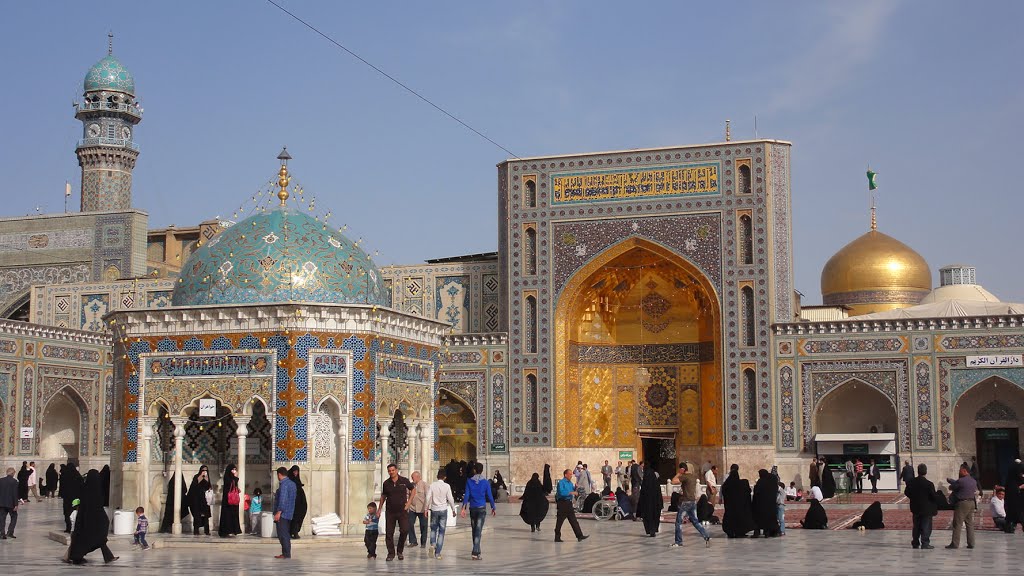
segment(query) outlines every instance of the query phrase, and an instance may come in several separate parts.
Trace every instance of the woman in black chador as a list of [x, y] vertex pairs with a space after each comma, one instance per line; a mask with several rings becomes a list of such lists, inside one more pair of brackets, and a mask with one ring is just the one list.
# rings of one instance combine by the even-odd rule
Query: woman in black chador
[[828, 520], [827, 515], [823, 507], [819, 501], [812, 499], [809, 507], [804, 519], [799, 522], [804, 529], [827, 529], [827, 524]]
[[863, 512], [861, 519], [849, 527], [853, 529], [862, 528], [869, 530], [880, 529], [884, 529], [883, 516], [883, 511], [879, 501], [875, 501]]
[[546, 495], [550, 495], [553, 490], [553, 487], [549, 464], [545, 464], [543, 474], [543, 493]]
[[208, 474], [208, 466], [202, 465], [198, 473], [193, 478], [188, 490], [187, 497], [189, 510], [192, 516], [193, 528], [193, 534], [198, 535], [201, 527], [204, 531], [205, 535], [210, 535], [209, 521], [211, 514], [211, 509], [206, 497], [206, 493], [211, 487]]
[[97, 549], [101, 550], [105, 564], [118, 559], [107, 546], [107, 537], [109, 530], [109, 519], [104, 511], [103, 504], [102, 481], [99, 473], [95, 470], [90, 470], [87, 475], [80, 499], [79, 507], [68, 555], [71, 563], [78, 564], [85, 563], [85, 555]]
[[294, 464], [289, 471], [289, 476], [296, 486], [296, 493], [293, 517], [290, 524], [291, 533], [291, 538], [296, 539], [300, 538], [299, 534], [308, 508], [307, 500], [303, 484], [300, 478], [300, 467]]
[[[174, 505], [175, 491], [175, 483], [173, 475], [168, 481], [163, 513], [161, 517], [160, 530], [161, 533], [172, 533], [173, 515], [171, 511]], [[189, 502], [187, 494], [188, 490], [183, 476], [179, 476], [178, 487], [182, 493], [179, 512], [181, 521], [190, 514]]]
[[52, 462], [45, 472], [46, 486], [46, 492], [48, 497], [52, 498], [56, 496], [59, 482], [59, 476], [54, 464]]
[[524, 522], [531, 526], [531, 532], [540, 531], [540, 524], [545, 518], [549, 507], [549, 503], [543, 491], [543, 486], [537, 473], [534, 473], [525, 486], [523, 494], [520, 515]]
[[651, 537], [655, 537], [659, 530], [662, 512], [664, 505], [659, 481], [653, 465], [648, 464], [645, 469], [639, 497], [639, 513], [643, 521], [646, 534]]
[[28, 481], [31, 475], [32, 471], [28, 469], [28, 465], [27, 461], [23, 461], [22, 467], [17, 474], [18, 486], [18, 495], [19, 501], [28, 502], [29, 492]]
[[751, 490], [748, 480], [739, 478], [738, 465], [732, 464], [729, 475], [722, 484], [720, 493], [725, 510], [723, 516], [722, 524], [723, 530], [729, 538], [741, 538], [746, 537], [747, 533], [754, 529], [755, 525], [752, 514], [751, 497]]
[[828, 466], [827, 462], [824, 462], [821, 474], [821, 489], [823, 498], [825, 499], [834, 498], [836, 491], [836, 485], [834, 476]]
[[59, 480], [63, 505], [63, 510], [65, 522], [65, 532], [69, 534], [72, 530], [70, 518], [72, 511], [72, 503], [74, 499], [79, 499], [82, 492], [82, 477], [78, 471], [75, 462], [70, 462], [64, 467], [64, 471]]
[[237, 466], [231, 463], [225, 472], [222, 488], [223, 492], [218, 531], [219, 537], [233, 537], [241, 532], [239, 517], [239, 506], [242, 496], [238, 483]]
[[765, 537], [772, 537], [778, 535], [779, 529], [776, 501], [778, 493], [778, 482], [767, 470], [761, 469], [759, 473], [759, 478], [755, 484], [753, 491], [752, 509], [756, 527], [755, 532], [755, 538], [763, 533]]
[[103, 496], [103, 505], [108, 508], [109, 505], [110, 483], [110, 477], [111, 471], [109, 465], [104, 465], [99, 474], [100, 474], [101, 484]]

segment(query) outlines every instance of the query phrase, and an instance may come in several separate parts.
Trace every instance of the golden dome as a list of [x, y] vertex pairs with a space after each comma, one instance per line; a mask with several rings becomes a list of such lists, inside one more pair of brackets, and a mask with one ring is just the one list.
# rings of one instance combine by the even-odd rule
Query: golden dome
[[821, 276], [821, 291], [825, 305], [844, 305], [849, 307], [851, 316], [911, 306], [920, 302], [931, 290], [931, 274], [928, 264], [921, 255], [903, 243], [887, 235], [873, 229], [848, 244], [831, 257], [823, 269]]

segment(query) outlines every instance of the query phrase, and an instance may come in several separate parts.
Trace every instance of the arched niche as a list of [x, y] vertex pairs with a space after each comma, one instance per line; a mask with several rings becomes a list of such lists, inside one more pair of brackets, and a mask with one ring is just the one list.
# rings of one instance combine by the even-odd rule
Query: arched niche
[[834, 434], [871, 433], [873, 430], [880, 433], [898, 433], [898, 419], [896, 409], [891, 400], [876, 388], [859, 379], [851, 379], [828, 392], [825, 396], [818, 400], [814, 416], [814, 433]]
[[1020, 441], [1024, 431], [1021, 420], [1024, 415], [1024, 390], [1016, 384], [998, 376], [990, 376], [970, 386], [958, 399], [953, 409], [953, 447], [958, 456], [958, 460], [970, 462], [972, 457], [977, 459], [979, 478], [983, 487], [988, 488], [1004, 482], [1009, 463], [1020, 455]]

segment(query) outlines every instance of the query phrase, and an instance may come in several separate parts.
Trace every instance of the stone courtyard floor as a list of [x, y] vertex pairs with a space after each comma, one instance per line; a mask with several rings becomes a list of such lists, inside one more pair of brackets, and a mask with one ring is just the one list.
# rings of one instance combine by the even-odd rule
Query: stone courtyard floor
[[[807, 531], [792, 529], [784, 539], [726, 539], [719, 526], [711, 526], [712, 544], [707, 550], [692, 526], [684, 527], [684, 548], [668, 548], [672, 541], [672, 524], [665, 522], [657, 538], [646, 538], [640, 523], [613, 521], [600, 523], [585, 517], [580, 524], [590, 538], [579, 544], [565, 525], [565, 543], [553, 543], [554, 507], [542, 526], [542, 533], [532, 534], [519, 518], [517, 504], [499, 504], [498, 518], [489, 518], [483, 541], [483, 561], [470, 561], [470, 534], [462, 528], [448, 533], [441, 561], [429, 557], [423, 548], [406, 549], [405, 561], [386, 562], [382, 534], [376, 562], [367, 560], [361, 542], [353, 539], [337, 543], [311, 542], [307, 536], [293, 551], [293, 560], [274, 560], [279, 549], [274, 540], [247, 537], [227, 540], [214, 537], [186, 547], [165, 546], [143, 552], [131, 547], [131, 536], [111, 536], [110, 547], [121, 559], [105, 566], [98, 552], [92, 553], [88, 566], [67, 566], [60, 561], [64, 547], [48, 538], [49, 532], [61, 529], [59, 501], [22, 505], [15, 540], [0, 541], [0, 570], [13, 576], [51, 575], [65, 573], [128, 574], [268, 574], [285, 572], [299, 574], [424, 573], [468, 574], [569, 574], [678, 573], [704, 575], [770, 574], [774, 576], [841, 574], [980, 574], [989, 575], [1020, 574], [1024, 561], [1024, 534], [1009, 535], [988, 530], [978, 532], [976, 549], [944, 550], [950, 536], [948, 529], [933, 532], [934, 551], [911, 550], [908, 530], [890, 530], [862, 532], [851, 530]], [[854, 515], [864, 505], [858, 502], [828, 506], [830, 517]], [[890, 498], [885, 514], [904, 515], [898, 498]], [[788, 519], [792, 522], [803, 510], [795, 505]], [[150, 541], [159, 544], [165, 535], [151, 534]]]

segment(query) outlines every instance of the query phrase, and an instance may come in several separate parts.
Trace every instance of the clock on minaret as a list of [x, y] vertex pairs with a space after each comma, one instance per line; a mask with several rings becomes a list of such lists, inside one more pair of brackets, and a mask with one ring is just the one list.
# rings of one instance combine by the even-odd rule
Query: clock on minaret
[[98, 138], [101, 132], [101, 129], [99, 125], [94, 123], [89, 125], [87, 131], [88, 137], [93, 138]]
[[121, 130], [121, 135], [122, 139], [126, 140], [130, 140], [131, 138], [131, 130], [128, 126], [124, 126]]

